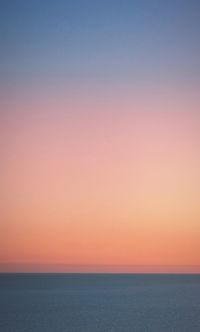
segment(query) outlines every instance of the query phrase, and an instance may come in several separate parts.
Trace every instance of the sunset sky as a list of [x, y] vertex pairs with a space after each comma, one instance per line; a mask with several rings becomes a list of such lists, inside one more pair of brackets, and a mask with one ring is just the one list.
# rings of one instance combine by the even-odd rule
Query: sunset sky
[[195, 0], [122, 0], [84, 0], [55, 0], [43, 1], [7, 0], [0, 3], [0, 143], [0, 271], [25, 272], [186, 272], [200, 272], [200, 48], [199, 38], [200, 30], [200, 2]]

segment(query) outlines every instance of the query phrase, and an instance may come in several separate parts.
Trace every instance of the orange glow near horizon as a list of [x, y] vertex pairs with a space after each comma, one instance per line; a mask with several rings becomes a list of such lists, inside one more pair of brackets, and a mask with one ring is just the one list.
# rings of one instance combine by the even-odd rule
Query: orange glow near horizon
[[[118, 102], [114, 97], [106, 98], [76, 96], [76, 98], [63, 96], [40, 98], [27, 97], [27, 100], [16, 98], [3, 106], [5, 110], [1, 126], [3, 146], [1, 172], [1, 192], [0, 271], [6, 271], [103, 272], [200, 272], [200, 182], [199, 171], [200, 167], [199, 146], [200, 134], [199, 104], [192, 99], [181, 96], [142, 96], [133, 97], [123, 92]], [[11, 118], [10, 110], [14, 108], [15, 111]]]

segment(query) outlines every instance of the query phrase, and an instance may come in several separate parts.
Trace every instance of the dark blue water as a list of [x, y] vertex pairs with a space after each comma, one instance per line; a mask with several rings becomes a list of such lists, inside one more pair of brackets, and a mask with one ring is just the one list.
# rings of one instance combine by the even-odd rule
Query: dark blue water
[[143, 275], [69, 274], [0, 274], [0, 332], [7, 332], [104, 332], [108, 331], [132, 332], [136, 331], [159, 332], [185, 332], [200, 332], [200, 275]]

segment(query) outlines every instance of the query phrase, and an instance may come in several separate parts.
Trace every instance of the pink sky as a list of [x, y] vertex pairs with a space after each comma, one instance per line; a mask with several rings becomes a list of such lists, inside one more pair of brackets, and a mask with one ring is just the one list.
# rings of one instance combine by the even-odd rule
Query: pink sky
[[200, 238], [199, 171], [200, 167], [199, 146], [200, 137], [199, 104], [194, 95], [176, 91], [168, 94], [160, 93], [138, 93], [134, 95], [126, 91], [116, 91], [109, 95], [97, 93], [91, 94], [76, 92], [67, 94], [63, 92], [51, 94], [48, 88], [46, 93], [30, 93], [22, 96], [19, 92], [9, 98], [4, 98], [1, 126], [1, 157], [2, 161], [0, 174], [1, 188], [0, 271], [33, 271], [126, 272], [200, 272]]

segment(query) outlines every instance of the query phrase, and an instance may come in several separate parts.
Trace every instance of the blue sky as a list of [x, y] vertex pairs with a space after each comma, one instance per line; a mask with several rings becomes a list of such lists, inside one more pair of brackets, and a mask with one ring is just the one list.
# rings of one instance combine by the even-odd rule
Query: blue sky
[[118, 79], [128, 84], [132, 81], [147, 81], [183, 79], [195, 80], [199, 74], [199, 21], [200, 5], [199, 1], [171, 1], [132, 1], [128, 0], [122, 1], [84, 1], [78, 0], [63, 1], [59, 0], [41, 1], [21, 1], [9, 1], [1, 1], [0, 19], [1, 23], [1, 62], [0, 67], [2, 79], [11, 80], [19, 79], [26, 82], [36, 77], [42, 80], [59, 77], [68, 80], [86, 79], [97, 80], [103, 78], [109, 80], [110, 84]]

